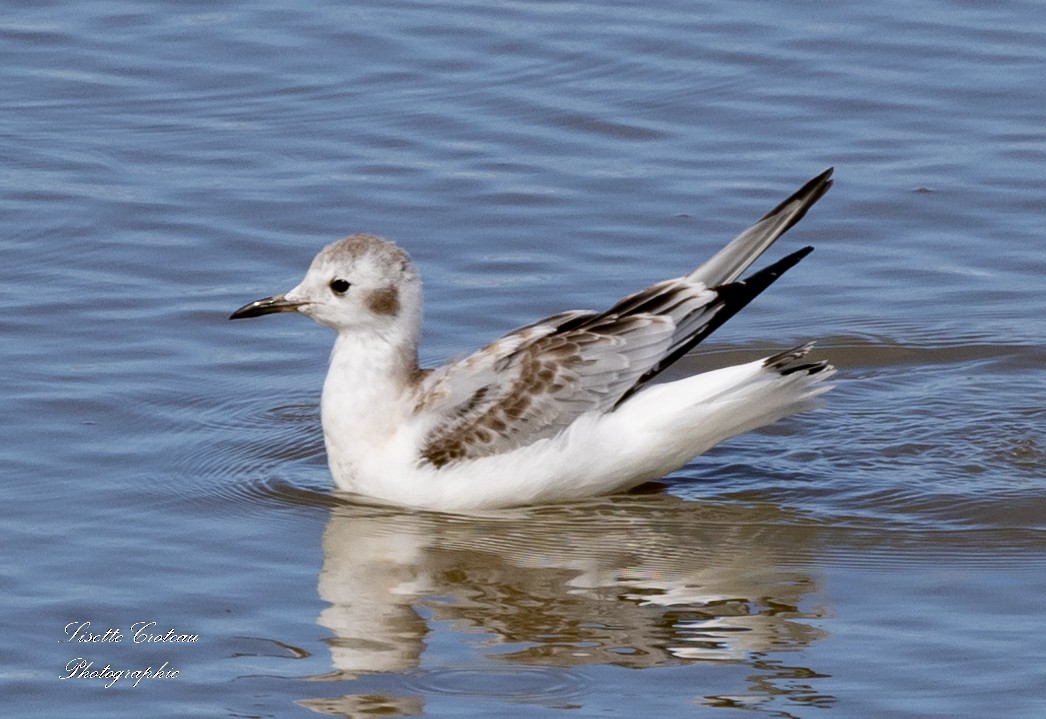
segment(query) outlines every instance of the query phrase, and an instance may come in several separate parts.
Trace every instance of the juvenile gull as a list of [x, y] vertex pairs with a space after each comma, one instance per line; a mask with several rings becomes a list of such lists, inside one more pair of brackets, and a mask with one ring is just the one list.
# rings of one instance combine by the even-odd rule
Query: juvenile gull
[[807, 344], [761, 360], [658, 384], [653, 380], [813, 250], [807, 246], [739, 281], [738, 277], [830, 188], [831, 168], [809, 182], [691, 273], [653, 285], [623, 299], [605, 312], [571, 310], [514, 330], [465, 358], [431, 370], [418, 368], [417, 349], [422, 313], [421, 280], [406, 251], [374, 235], [358, 234], [328, 245], [317, 255], [301, 283], [286, 293], [252, 302], [233, 312], [232, 319], [295, 311], [335, 330], [336, 336], [321, 400], [322, 425], [331, 473], [338, 488], [390, 504], [448, 511], [560, 502], [622, 491], [670, 473], [724, 439], [812, 407], [834, 369], [824, 361], [809, 361]]

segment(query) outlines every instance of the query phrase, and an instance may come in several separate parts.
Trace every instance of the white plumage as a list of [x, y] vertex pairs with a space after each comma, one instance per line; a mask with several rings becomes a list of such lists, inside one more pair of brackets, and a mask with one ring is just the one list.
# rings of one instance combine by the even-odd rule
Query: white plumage
[[822, 382], [835, 371], [827, 363], [807, 361], [809, 344], [759, 361], [657, 385], [652, 379], [695, 346], [812, 250], [806, 247], [740, 281], [736, 279], [831, 187], [830, 169], [812, 180], [694, 271], [627, 296], [605, 312], [568, 311], [515, 330], [465, 358], [433, 370], [421, 370], [416, 359], [422, 307], [421, 281], [407, 254], [394, 244], [362, 233], [331, 244], [318, 253], [302, 282], [291, 291], [244, 305], [232, 319], [296, 310], [337, 332], [322, 399], [323, 430], [332, 477], [339, 488], [386, 503], [445, 511], [559, 502], [624, 490], [671, 472], [724, 439], [813, 406], [813, 399], [830, 387]]

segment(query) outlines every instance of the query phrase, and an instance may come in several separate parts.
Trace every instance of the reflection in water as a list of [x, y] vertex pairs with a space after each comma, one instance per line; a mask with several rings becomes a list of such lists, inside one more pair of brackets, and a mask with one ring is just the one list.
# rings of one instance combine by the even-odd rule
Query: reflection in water
[[[377, 673], [405, 673], [409, 697], [354, 695], [301, 702], [320, 713], [349, 716], [376, 702], [387, 716], [418, 714], [420, 696], [463, 694], [538, 703], [564, 700], [584, 690], [572, 666], [597, 665], [639, 669], [710, 662], [742, 667], [742, 682], [719, 694], [705, 684], [696, 700], [709, 706], [747, 708], [782, 697], [794, 705], [831, 702], [810, 684], [820, 675], [809, 668], [783, 665], [780, 653], [802, 650], [824, 634], [809, 621], [825, 613], [808, 598], [817, 591], [814, 578], [799, 568], [795, 557], [809, 554], [810, 532], [772, 507], [698, 504], [660, 495], [604, 499], [565, 507], [528, 509], [474, 517], [403, 513], [397, 510], [344, 504], [334, 508], [323, 538], [324, 563], [317, 590], [328, 606], [317, 620], [332, 632], [329, 642], [334, 672], [324, 679], [347, 680]], [[458, 641], [484, 656], [478, 668], [427, 668], [422, 661], [427, 644], [442, 644], [431, 656], [453, 656], [446, 643]]]

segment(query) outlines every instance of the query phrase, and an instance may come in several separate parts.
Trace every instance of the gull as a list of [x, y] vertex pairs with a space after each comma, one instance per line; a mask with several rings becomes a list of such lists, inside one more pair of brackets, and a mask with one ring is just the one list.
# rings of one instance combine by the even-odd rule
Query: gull
[[426, 510], [454, 512], [565, 502], [625, 491], [673, 472], [721, 441], [817, 405], [815, 398], [831, 387], [822, 381], [835, 372], [827, 362], [809, 360], [810, 343], [749, 363], [656, 383], [659, 376], [814, 249], [806, 246], [739, 281], [738, 277], [830, 188], [832, 168], [815, 177], [693, 271], [628, 295], [604, 312], [568, 310], [514, 330], [472, 354], [431, 370], [418, 367], [418, 345], [422, 315], [422, 284], [406, 250], [372, 234], [356, 234], [326, 246], [317, 254], [301, 283], [289, 291], [246, 304], [230, 315], [230, 320], [283, 312], [300, 313], [337, 332], [321, 399], [321, 418], [330, 471], [337, 488], [376, 502]]

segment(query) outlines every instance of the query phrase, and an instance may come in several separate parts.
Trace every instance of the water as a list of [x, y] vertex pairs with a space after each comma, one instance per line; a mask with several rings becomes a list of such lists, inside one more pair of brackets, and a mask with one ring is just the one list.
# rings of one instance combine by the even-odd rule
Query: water
[[[555, 3], [316, 3], [301, 11], [273, 2], [179, 3], [55, 2], [8, 8], [0, 17], [0, 179], [3, 408], [1, 663], [5, 716], [670, 716], [872, 717], [1041, 716], [1046, 712], [1046, 653], [1041, 637], [1046, 587], [1046, 312], [1042, 166], [1046, 156], [1046, 6], [1030, 2], [790, 3]], [[814, 243], [818, 250], [712, 338], [705, 354], [684, 360], [681, 371], [747, 360], [814, 338], [841, 371], [826, 408], [728, 442], [667, 479], [656, 493], [462, 519], [351, 505], [331, 494], [316, 409], [330, 335], [298, 317], [231, 324], [224, 318], [243, 302], [293, 286], [320, 245], [355, 230], [382, 233], [410, 249], [428, 283], [424, 359], [431, 363], [466, 352], [517, 325], [568, 307], [601, 307], [645, 283], [681, 273], [829, 164], [838, 183], [775, 253]], [[76, 657], [129, 672], [120, 679], [61, 679]], [[191, 643], [133, 642], [136, 621], [199, 638]], [[122, 642], [67, 643], [66, 625], [87, 621], [96, 633], [120, 629]], [[164, 666], [179, 675], [135, 680], [129, 673]]]

